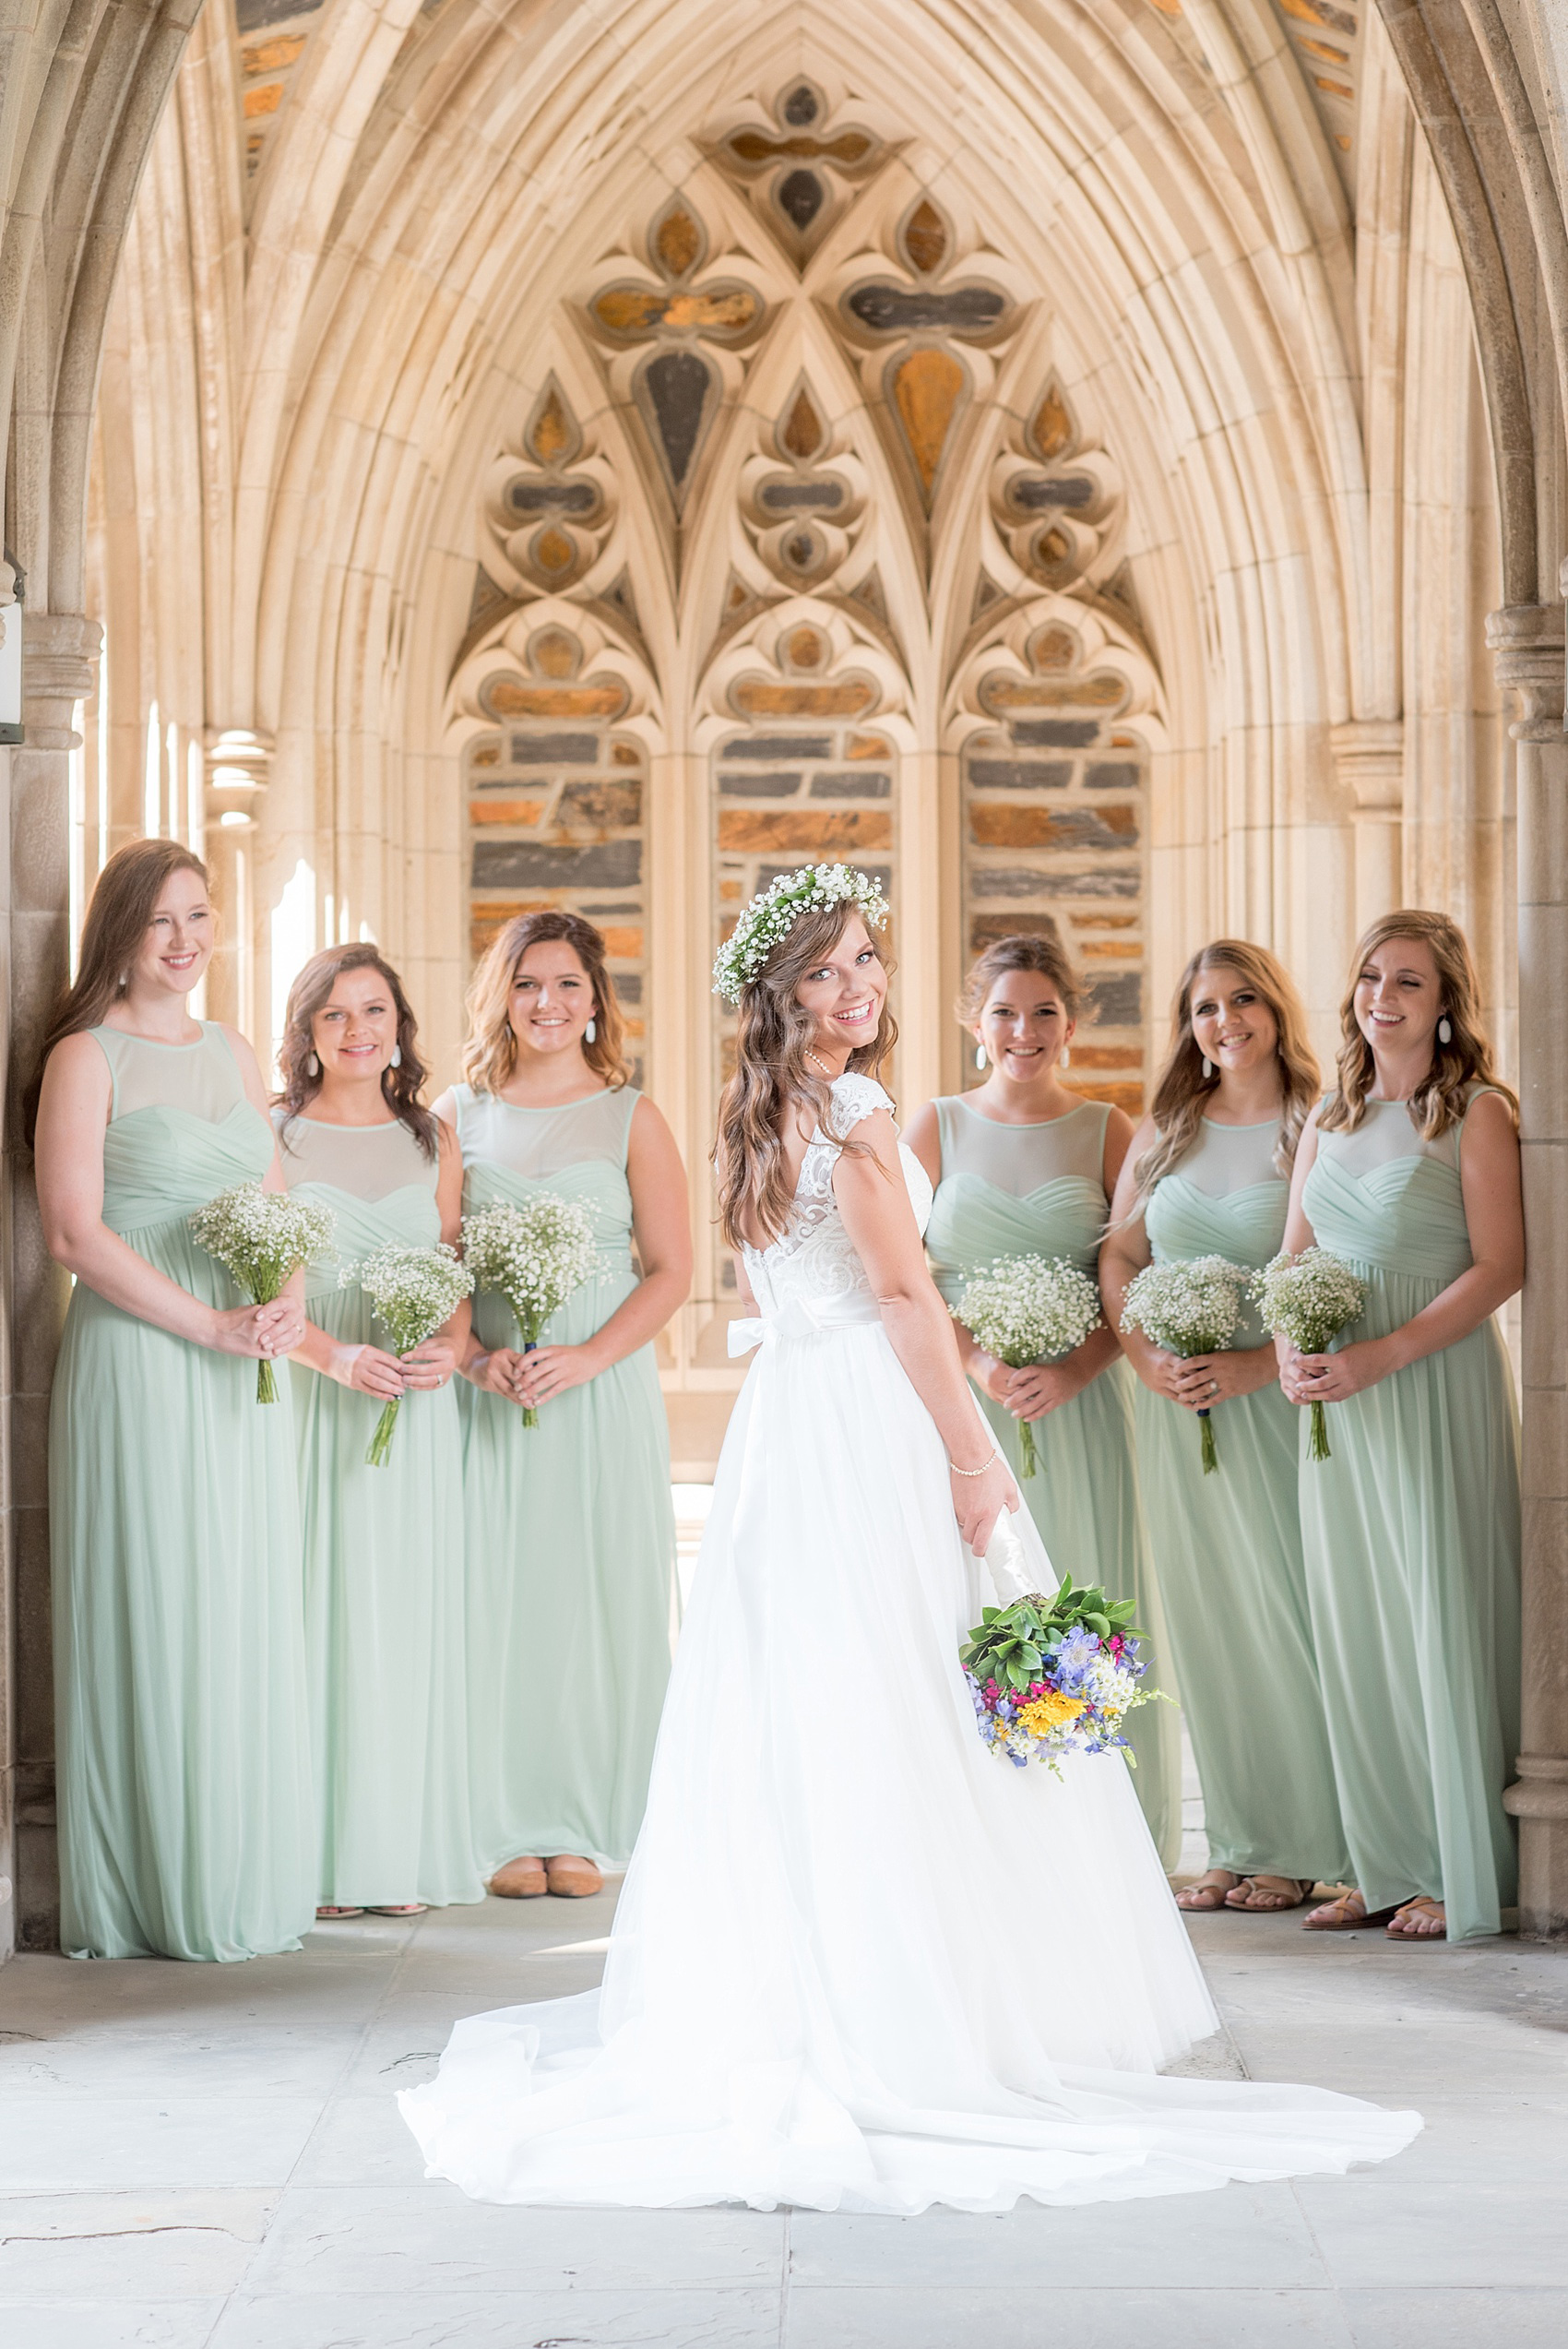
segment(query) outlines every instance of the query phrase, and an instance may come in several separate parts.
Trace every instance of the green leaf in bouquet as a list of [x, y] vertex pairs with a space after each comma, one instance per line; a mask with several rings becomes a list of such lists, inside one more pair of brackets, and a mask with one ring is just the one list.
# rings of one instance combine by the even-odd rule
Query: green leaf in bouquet
[[1039, 1650], [1032, 1644], [1021, 1644], [1019, 1651], [1019, 1661], [1033, 1674], [1038, 1674], [1041, 1667], [1042, 1658]]
[[1098, 1611], [1085, 1616], [1084, 1621], [1087, 1628], [1094, 1630], [1101, 1639], [1108, 1639], [1111, 1635], [1110, 1622], [1104, 1614]]

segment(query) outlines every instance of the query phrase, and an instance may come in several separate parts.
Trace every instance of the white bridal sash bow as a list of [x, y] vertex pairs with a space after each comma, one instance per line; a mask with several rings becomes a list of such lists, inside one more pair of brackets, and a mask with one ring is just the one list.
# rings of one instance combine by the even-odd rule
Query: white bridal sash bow
[[728, 1351], [731, 1359], [783, 1339], [800, 1339], [880, 1321], [881, 1316], [876, 1300], [861, 1292], [850, 1292], [841, 1296], [828, 1295], [814, 1299], [794, 1296], [776, 1315], [735, 1319], [729, 1324]]

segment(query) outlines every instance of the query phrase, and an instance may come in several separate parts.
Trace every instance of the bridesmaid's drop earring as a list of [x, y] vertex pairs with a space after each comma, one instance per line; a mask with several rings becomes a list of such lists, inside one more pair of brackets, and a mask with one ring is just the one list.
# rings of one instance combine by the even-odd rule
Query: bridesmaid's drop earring
[[400, 1043], [395, 1043], [389, 1057], [389, 1064], [391, 1067], [396, 1068], [400, 1067], [402, 1061]]
[[1202, 1070], [1203, 1078], [1206, 1082], [1211, 1079], [1214, 1074], [1213, 1066], [1206, 1055], [1202, 1060]]
[[1445, 1014], [1438, 1022], [1437, 1034], [1440, 1043], [1445, 1046], [1451, 1043], [1453, 1034], [1452, 1026], [1448, 1018]]
[[597, 1034], [597, 1023], [595, 1019], [590, 1017], [585, 1030], [585, 1041], [589, 1043], [595, 1042]]
[[977, 1043], [974, 1056], [976, 1070], [983, 1070], [987, 1065], [987, 1055], [983, 1044]]
[[1061, 1054], [1060, 1065], [1063, 1068], [1067, 1068], [1070, 1065], [1070, 1046], [1064, 1043]]
[[308, 1057], [306, 1064], [306, 1074], [313, 1079], [319, 1077], [321, 1072], [320, 1063], [317, 1055], [313, 1051]]

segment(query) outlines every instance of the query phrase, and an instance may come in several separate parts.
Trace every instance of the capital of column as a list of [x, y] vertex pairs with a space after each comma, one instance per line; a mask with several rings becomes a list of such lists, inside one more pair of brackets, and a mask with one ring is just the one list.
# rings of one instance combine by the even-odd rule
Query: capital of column
[[78, 740], [70, 721], [76, 705], [92, 695], [97, 680], [96, 663], [103, 635], [100, 624], [83, 614], [28, 611], [25, 617], [22, 653], [22, 684], [24, 723], [29, 747], [50, 750], [74, 749]]
[[256, 804], [267, 786], [274, 745], [269, 739], [247, 729], [230, 729], [218, 735], [207, 748], [206, 811], [208, 823], [215, 822], [222, 829], [241, 830], [254, 829]]
[[1404, 757], [1403, 720], [1353, 720], [1332, 728], [1329, 742], [1336, 773], [1353, 793], [1352, 821], [1398, 822], [1403, 813]]
[[1568, 686], [1568, 635], [1562, 603], [1506, 606], [1487, 615], [1485, 638], [1493, 654], [1497, 683], [1518, 696], [1520, 714], [1509, 732], [1518, 741], [1560, 741], [1562, 735], [1565, 690]]

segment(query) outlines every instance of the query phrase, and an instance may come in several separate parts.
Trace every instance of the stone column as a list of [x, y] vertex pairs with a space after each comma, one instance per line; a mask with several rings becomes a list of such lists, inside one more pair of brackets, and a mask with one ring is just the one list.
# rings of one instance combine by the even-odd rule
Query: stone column
[[1486, 626], [1500, 684], [1516, 695], [1519, 715], [1511, 731], [1517, 744], [1519, 1043], [1527, 1270], [1523, 1303], [1524, 1707], [1519, 1776], [1503, 1799], [1521, 1834], [1520, 1931], [1533, 1940], [1568, 1940], [1568, 1058], [1562, 1043], [1568, 1027], [1568, 736], [1564, 731], [1564, 613], [1562, 605], [1512, 605], [1491, 614]]
[[100, 626], [82, 615], [28, 613], [22, 676], [25, 743], [9, 753], [9, 1060], [6, 1089], [4, 1249], [8, 1326], [10, 1496], [15, 1715], [10, 1745], [14, 1769], [17, 1946], [52, 1948], [58, 1940], [58, 1895], [54, 1844], [53, 1679], [50, 1616], [46, 1445], [50, 1387], [69, 1283], [43, 1249], [30, 1162], [22, 1136], [21, 1098], [50, 1013], [68, 970], [68, 755], [79, 738], [72, 732], [73, 709], [91, 693]]
[[1403, 904], [1403, 721], [1396, 720], [1354, 721], [1333, 728], [1330, 746], [1338, 777], [1350, 787], [1355, 849], [1355, 930], [1359, 936], [1376, 917]]
[[270, 1046], [260, 1039], [255, 1024], [253, 864], [258, 834], [255, 812], [267, 786], [273, 754], [272, 742], [248, 729], [231, 729], [218, 735], [207, 751], [204, 852], [211, 874], [214, 900], [219, 911], [219, 945], [208, 972], [206, 1016], [227, 1020], [257, 1042], [265, 1067]]

